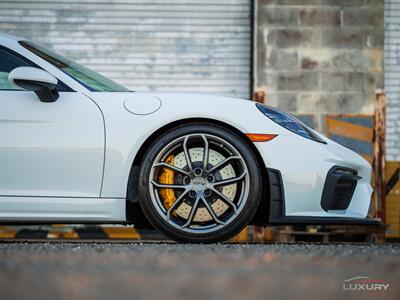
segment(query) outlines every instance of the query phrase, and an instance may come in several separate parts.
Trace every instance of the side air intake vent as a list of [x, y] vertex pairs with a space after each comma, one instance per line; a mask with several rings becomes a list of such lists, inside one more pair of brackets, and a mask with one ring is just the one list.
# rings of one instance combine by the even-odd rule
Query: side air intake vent
[[360, 178], [355, 170], [350, 169], [341, 167], [334, 167], [329, 171], [324, 185], [323, 192], [321, 200], [321, 206], [325, 211], [332, 210], [344, 210], [348, 208], [358, 181]]
[[269, 215], [269, 219], [280, 218], [285, 216], [284, 199], [284, 189], [283, 185], [282, 178], [280, 171], [275, 169], [267, 168], [268, 177], [269, 183], [270, 202]]

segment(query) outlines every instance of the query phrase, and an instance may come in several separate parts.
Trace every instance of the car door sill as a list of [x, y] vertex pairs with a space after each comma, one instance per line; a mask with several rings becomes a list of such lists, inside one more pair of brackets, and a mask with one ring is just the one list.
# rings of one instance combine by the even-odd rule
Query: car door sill
[[60, 197], [7, 197], [0, 196], [0, 223], [11, 222], [72, 222], [76, 223], [105, 222], [123, 222], [126, 220], [125, 207], [126, 200], [122, 198], [82, 198]]

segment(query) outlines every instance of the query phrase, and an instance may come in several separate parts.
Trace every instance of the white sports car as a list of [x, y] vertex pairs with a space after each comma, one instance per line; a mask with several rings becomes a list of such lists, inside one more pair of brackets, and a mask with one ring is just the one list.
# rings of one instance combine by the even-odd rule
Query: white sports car
[[225, 240], [233, 236], [249, 224], [376, 224], [375, 220], [367, 219], [371, 197], [371, 168], [367, 161], [352, 151], [326, 138], [291, 116], [274, 108], [247, 100], [196, 94], [141, 93], [132, 91], [84, 67], [29, 41], [5, 35], [0, 35], [0, 223], [132, 223], [138, 226], [152, 225], [177, 241], [210, 243]]

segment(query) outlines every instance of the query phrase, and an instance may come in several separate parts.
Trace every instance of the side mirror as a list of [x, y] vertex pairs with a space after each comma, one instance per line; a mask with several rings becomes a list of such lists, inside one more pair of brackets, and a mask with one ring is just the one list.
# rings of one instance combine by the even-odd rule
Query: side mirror
[[43, 102], [55, 102], [59, 98], [59, 94], [56, 88], [58, 81], [54, 76], [43, 70], [38, 68], [30, 67], [18, 67], [10, 72], [8, 78], [10, 83], [23, 89], [35, 92], [39, 99]]

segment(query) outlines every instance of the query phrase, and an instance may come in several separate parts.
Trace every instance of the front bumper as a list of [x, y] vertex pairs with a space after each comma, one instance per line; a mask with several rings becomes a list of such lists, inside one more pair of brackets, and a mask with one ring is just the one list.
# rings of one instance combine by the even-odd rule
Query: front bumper
[[[371, 167], [368, 162], [356, 153], [328, 139], [326, 144], [318, 143], [293, 134], [280, 136], [269, 142], [256, 144], [266, 166], [270, 170], [279, 170], [282, 188], [282, 203], [279, 209], [275, 207], [279, 201], [272, 199], [269, 220], [288, 218], [294, 222], [298, 219], [307, 220], [306, 224], [315, 224], [321, 221], [331, 219], [333, 223], [342, 224], [356, 220], [362, 222], [366, 217], [369, 210], [372, 192], [371, 183]], [[341, 205], [334, 206], [324, 204], [323, 198], [324, 188], [329, 173], [335, 166], [355, 171], [357, 178], [349, 200]], [[328, 186], [331, 192], [335, 190]]]

